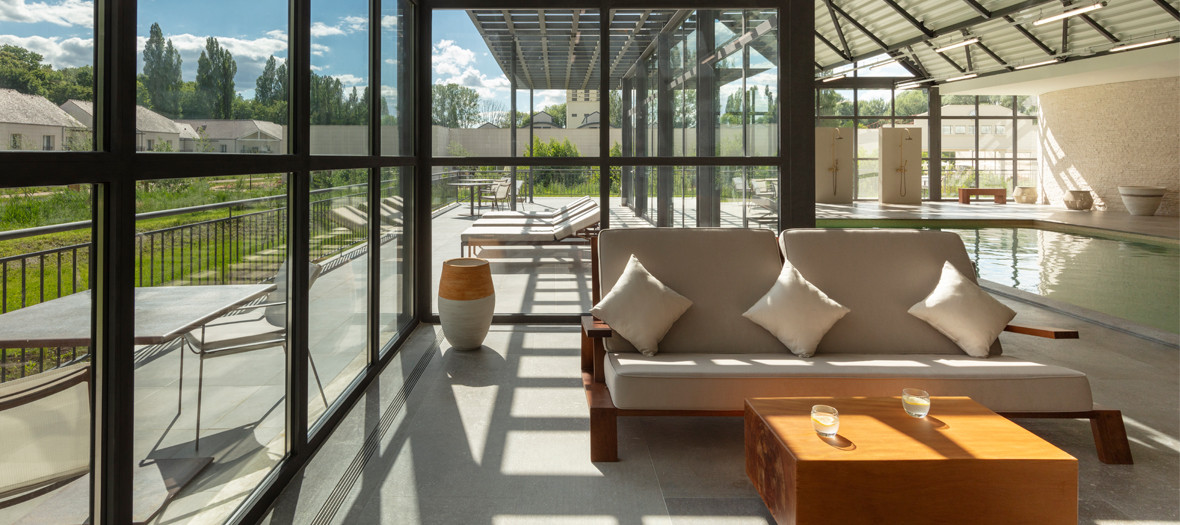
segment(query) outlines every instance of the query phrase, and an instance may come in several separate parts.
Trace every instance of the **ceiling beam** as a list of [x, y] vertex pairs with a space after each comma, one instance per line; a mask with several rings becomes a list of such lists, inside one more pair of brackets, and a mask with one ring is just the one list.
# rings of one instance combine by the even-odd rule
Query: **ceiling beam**
[[1166, 0], [1154, 0], [1155, 3], [1167, 12], [1176, 19], [1180, 21], [1180, 10], [1173, 6]]
[[912, 61], [917, 70], [917, 74], [927, 77], [931, 76], [928, 70], [922, 62], [917, 54], [914, 50], [912, 46], [907, 46], [908, 56]]
[[857, 20], [832, 2], [832, 0], [825, 0], [829, 5], [832, 8], [839, 14], [876, 44], [884, 51], [891, 51], [890, 46], [883, 41], [874, 34]]
[[967, 71], [951, 58], [945, 54], [940, 52], [936, 51], [936, 46], [927, 40], [926, 44], [935, 54], [943, 59], [951, 65], [958, 71], [962, 73]]
[[982, 51], [995, 61], [1000, 65], [1011, 70], [1013, 69], [1008, 63], [991, 50], [985, 45], [981, 42], [974, 44]]
[[927, 28], [919, 21], [915, 18], [906, 10], [899, 5], [893, 0], [881, 0], [885, 3], [901, 16], [904, 19], [914, 27], [929, 38], [934, 38], [934, 32]]
[[[574, 54], [575, 46], [579, 33], [579, 22], [580, 10], [573, 10], [571, 30], [568, 47], [569, 49], [567, 56], [567, 63], [565, 75], [565, 82], [564, 89], [570, 90], [570, 78], [575, 57]], [[594, 63], [592, 60], [590, 68], [592, 71], [594, 68]]]
[[816, 30], [815, 35], [819, 40], [830, 48], [834, 52], [839, 56], [845, 60], [851, 60], [851, 57], [843, 52], [840, 48], [837, 47], [820, 33]]
[[[584, 90], [591, 89], [590, 82], [594, 73], [597, 69], [596, 64], [605, 57], [604, 48], [605, 43], [598, 36], [597, 31], [593, 37], [597, 42], [595, 49], [589, 62], [589, 67], [580, 87], [575, 88]], [[608, 10], [609, 17], [606, 21], [600, 20], [600, 24], [605, 24], [608, 29], [615, 15], [613, 10]], [[613, 70], [608, 70], [604, 72], [607, 76], [609, 85], [609, 80], [612, 76]], [[605, 96], [601, 92], [598, 96]], [[571, 56], [574, 55], [571, 48]], [[577, 19], [577, 15], [575, 15], [575, 22]], [[595, 86], [594, 89], [599, 89]]]
[[966, 3], [980, 15], [986, 18], [992, 18], [992, 13], [987, 9], [983, 7], [980, 3], [975, 0], [962, 0]]
[[[936, 38], [947, 34], [956, 33], [962, 29], [969, 28], [1015, 14], [1028, 9], [1051, 3], [1056, 3], [1056, 0], [1025, 0], [991, 12], [991, 17], [978, 16], [956, 23], [946, 27], [933, 29]], [[897, 42], [889, 45], [886, 51], [895, 51], [912, 45], [924, 43], [927, 39], [924, 35]], [[860, 55], [855, 55], [846, 61], [825, 65], [824, 68], [832, 68], [878, 55], [879, 51], [874, 50]]]
[[551, 66], [549, 58], [549, 41], [547, 32], [547, 28], [544, 10], [537, 10], [542, 50], [542, 58], [545, 75], [546, 89], [553, 89], [551, 70]]
[[1119, 43], [1120, 41], [1116, 36], [1111, 33], [1087, 14], [1082, 14], [1080, 18], [1107, 39], [1110, 43]]
[[1015, 22], [1015, 20], [1010, 16], [1005, 16], [1002, 18], [1012, 24], [1012, 27], [1029, 40], [1046, 54], [1051, 56], [1055, 55], [1055, 52], [1029, 31], [1020, 24]]
[[833, 24], [836, 30], [839, 40], [843, 46], [844, 52], [843, 56], [847, 57], [851, 57], [852, 53], [849, 46], [837, 16], [834, 5], [831, 0], [824, 0], [825, 4], [827, 7]]

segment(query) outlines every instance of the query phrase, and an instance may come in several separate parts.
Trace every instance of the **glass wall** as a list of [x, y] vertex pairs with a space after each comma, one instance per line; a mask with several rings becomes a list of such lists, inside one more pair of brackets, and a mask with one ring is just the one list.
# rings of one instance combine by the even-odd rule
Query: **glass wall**
[[[334, 423], [357, 393], [355, 380], [381, 356], [387, 358], [417, 318], [412, 304], [414, 152], [412, 83], [414, 18], [408, 0], [350, 3], [313, 1], [308, 26], [294, 31], [287, 1], [188, 4], [139, 2], [134, 19], [112, 18], [109, 31], [95, 31], [95, 12], [119, 12], [108, 0], [17, 2], [0, 14], [0, 150], [6, 151], [0, 183], [0, 444], [0, 523], [88, 523], [92, 480], [107, 522], [227, 522], [259, 509], [242, 505], [282, 467], [293, 474], [309, 456], [307, 428]], [[291, 130], [292, 92], [310, 95], [311, 122]], [[111, 35], [135, 35], [138, 45], [125, 57]], [[307, 361], [307, 383], [293, 385], [291, 362]], [[308, 272], [311, 288], [293, 289], [291, 272]], [[341, 163], [310, 153], [368, 156]], [[92, 431], [103, 438], [101, 454], [91, 457]], [[298, 137], [310, 137], [311, 151], [292, 148]], [[301, 85], [296, 65], [310, 72], [310, 85]], [[240, 162], [202, 153], [245, 154]], [[123, 481], [134, 490], [104, 490]], [[96, 63], [95, 48], [113, 50]], [[75, 159], [74, 151], [90, 151], [85, 163]]]
[[[779, 149], [777, 9], [665, 10], [622, 9], [610, 11], [609, 42], [600, 42], [600, 14], [594, 9], [546, 10], [477, 10], [432, 10], [432, 165], [429, 178], [434, 196], [432, 290], [437, 289], [442, 260], [459, 256], [476, 256], [490, 260], [499, 314], [578, 315], [591, 306], [587, 235], [609, 218], [611, 227], [660, 226], [777, 227], [779, 200], [775, 157]], [[676, 166], [646, 161], [653, 158], [722, 157], [765, 157], [765, 164], [692, 163]], [[505, 157], [501, 164], [473, 165], [460, 161], [466, 157]], [[600, 157], [630, 160], [603, 173]], [[600, 208], [603, 177], [607, 177], [608, 210]], [[500, 215], [502, 209], [533, 213], [525, 218]], [[609, 75], [605, 101], [600, 93], [603, 73]]]
[[147, 180], [138, 184], [134, 271], [136, 288], [134, 412], [135, 436], [133, 461], [136, 475], [156, 479], [173, 478], [178, 485], [200, 487], [171, 502], [161, 513], [163, 519], [188, 519], [196, 515], [208, 522], [223, 522], [285, 454], [287, 287], [287, 176], [283, 174], [255, 174], [251, 175]]
[[945, 95], [941, 97], [942, 109], [942, 154], [943, 176], [942, 194], [944, 198], [957, 198], [957, 188], [969, 187], [1014, 189], [1018, 185], [1035, 186], [1038, 132], [1036, 96], [995, 96]]
[[[288, 58], [287, 3], [281, 0], [264, 0], [245, 2], [215, 0], [211, 2], [180, 4], [144, 1], [138, 5], [137, 39], [139, 52], [137, 66], [136, 151], [147, 152], [283, 154], [288, 152]], [[88, 103], [65, 108], [81, 120], [88, 119], [93, 111]], [[209, 13], [229, 13], [234, 15], [211, 18]]]
[[[309, 259], [306, 270], [311, 283], [309, 293], [309, 379], [308, 384], [309, 422], [314, 424], [367, 366], [368, 259], [370, 221], [381, 216], [381, 209], [370, 214], [369, 199], [368, 170], [336, 170], [313, 173], [311, 179], [311, 204]], [[384, 223], [379, 226], [382, 237], [395, 235], [396, 225]]]
[[[47, 523], [67, 517], [81, 524], [89, 516], [90, 428], [92, 416], [90, 392], [91, 348], [90, 258], [92, 194], [90, 185], [0, 188], [0, 444], [0, 465], [0, 523]], [[59, 489], [72, 495], [53, 499]], [[58, 231], [46, 233], [43, 228], [58, 225]]]

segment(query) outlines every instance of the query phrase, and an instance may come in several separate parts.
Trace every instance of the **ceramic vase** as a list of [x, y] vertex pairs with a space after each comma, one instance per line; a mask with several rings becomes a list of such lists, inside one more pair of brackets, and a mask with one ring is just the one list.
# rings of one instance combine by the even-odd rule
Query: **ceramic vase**
[[1071, 210], [1083, 211], [1091, 209], [1093, 205], [1093, 199], [1089, 190], [1069, 190], [1069, 195], [1064, 200], [1066, 207]]
[[488, 261], [476, 258], [458, 258], [445, 261], [441, 272], [438, 300], [439, 314], [444, 336], [456, 350], [473, 350], [481, 347], [490, 327], [495, 306], [495, 297], [490, 268]]
[[1154, 186], [1118, 186], [1121, 197], [1128, 211], [1131, 215], [1142, 216], [1149, 216], [1154, 215], [1158, 208], [1166, 191], [1166, 188]]
[[1035, 204], [1038, 197], [1038, 193], [1036, 187], [1030, 186], [1017, 186], [1013, 194], [1014, 199], [1017, 203], [1026, 204]]

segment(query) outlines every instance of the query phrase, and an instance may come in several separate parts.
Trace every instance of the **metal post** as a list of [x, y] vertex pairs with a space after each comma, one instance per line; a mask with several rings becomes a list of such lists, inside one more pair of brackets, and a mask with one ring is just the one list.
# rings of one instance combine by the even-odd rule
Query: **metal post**
[[[697, 66], [697, 93], [696, 112], [697, 134], [697, 155], [701, 157], [714, 157], [717, 152], [717, 107], [718, 87], [716, 79], [716, 60]], [[697, 171], [697, 225], [701, 227], [720, 227], [720, 195], [721, 181], [716, 180], [718, 169], [714, 166], [698, 166]], [[711, 10], [697, 10], [697, 54], [698, 62], [715, 53], [715, 23], [718, 12]], [[744, 214], [746, 205], [743, 200], [742, 205]]]
[[[656, 60], [657, 70], [656, 109], [657, 115], [656, 154], [661, 157], [671, 157], [673, 153], [673, 104], [671, 90], [672, 70], [670, 58], [671, 35], [662, 30], [657, 36]], [[657, 226], [673, 226], [674, 192], [672, 166], [658, 166], [657, 171]]]
[[930, 86], [928, 94], [928, 130], [928, 177], [929, 197], [930, 201], [941, 201], [941, 161], [942, 157], [941, 134], [942, 126], [941, 105], [941, 98], [938, 86]]
[[[516, 94], [517, 86], [516, 82], [517, 78], [516, 70], [517, 66], [517, 56], [515, 43], [513, 43], [513, 50], [510, 61], [511, 67], [511, 71], [509, 75], [510, 85], [510, 125], [509, 158], [516, 158], [518, 149], [517, 126], [517, 105]], [[511, 188], [510, 186], [511, 204], [511, 209], [516, 211], [516, 193], [517, 167], [514, 163], [510, 168]]]

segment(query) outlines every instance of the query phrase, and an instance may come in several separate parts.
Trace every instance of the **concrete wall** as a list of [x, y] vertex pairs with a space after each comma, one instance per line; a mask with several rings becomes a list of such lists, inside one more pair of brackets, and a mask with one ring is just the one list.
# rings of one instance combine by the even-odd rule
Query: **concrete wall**
[[1156, 215], [1180, 215], [1177, 193], [1180, 188], [1180, 77], [1174, 77], [1077, 88], [1047, 93], [1040, 95], [1041, 165], [1039, 193], [1043, 202], [1063, 207], [1062, 198], [1069, 189], [1087, 189], [1093, 191], [1096, 210], [1127, 213], [1117, 190], [1117, 185], [1143, 185], [1164, 186], [1169, 190]]

